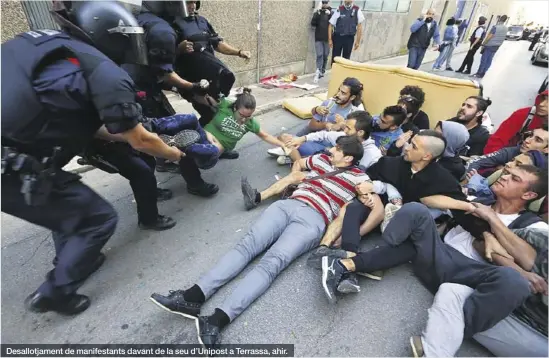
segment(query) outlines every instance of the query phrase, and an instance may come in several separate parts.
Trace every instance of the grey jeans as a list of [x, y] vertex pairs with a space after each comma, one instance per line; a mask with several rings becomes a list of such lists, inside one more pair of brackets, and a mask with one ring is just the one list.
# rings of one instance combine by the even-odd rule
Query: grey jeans
[[[467, 299], [475, 290], [467, 286], [453, 283], [444, 283], [440, 287], [429, 310], [429, 316], [427, 324], [422, 336], [422, 342], [426, 357], [445, 357], [454, 356], [463, 341], [464, 336], [465, 322], [463, 310], [464, 304]], [[548, 357], [548, 338], [515, 317], [511, 314], [486, 331], [475, 334], [473, 338], [495, 355], [499, 357], [509, 356], [514, 357]]]
[[214, 267], [197, 282], [207, 299], [213, 295], [217, 290], [235, 277], [256, 257], [265, 250], [267, 251], [254, 268], [243, 278], [235, 289], [219, 308], [223, 310], [232, 321], [269, 288], [274, 279], [292, 262], [301, 255], [317, 246], [325, 229], [325, 223], [322, 215], [306, 204], [297, 200], [288, 199], [278, 201], [269, 206], [237, 245], [220, 259]]
[[315, 43], [316, 57], [316, 68], [319, 70], [323, 73], [325, 72], [328, 59], [330, 53], [330, 49], [329, 44], [327, 41], [316, 41]]

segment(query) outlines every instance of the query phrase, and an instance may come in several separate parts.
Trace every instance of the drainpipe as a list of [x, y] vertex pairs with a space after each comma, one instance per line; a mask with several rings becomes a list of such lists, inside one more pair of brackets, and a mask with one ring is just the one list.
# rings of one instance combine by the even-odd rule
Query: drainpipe
[[256, 79], [256, 83], [259, 83], [260, 79], [260, 53], [261, 43], [262, 35], [261, 37], [262, 31], [261, 27], [262, 25], [262, 0], [258, 0], [258, 13], [257, 34], [257, 48], [256, 52], [257, 64], [256, 72], [257, 70]]

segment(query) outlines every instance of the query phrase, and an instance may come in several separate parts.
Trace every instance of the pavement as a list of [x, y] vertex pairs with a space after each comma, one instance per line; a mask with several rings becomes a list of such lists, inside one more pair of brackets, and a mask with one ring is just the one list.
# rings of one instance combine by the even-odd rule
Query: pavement
[[[220, 185], [220, 192], [212, 199], [200, 199], [187, 194], [183, 180], [175, 174], [158, 173], [157, 179], [161, 187], [173, 190], [174, 198], [158, 205], [162, 214], [172, 216], [179, 223], [171, 230], [156, 233], [138, 230], [133, 196], [127, 180], [96, 170], [83, 173], [83, 181], [114, 205], [121, 218], [116, 232], [104, 249], [108, 261], [81, 287], [80, 292], [90, 296], [93, 306], [76, 317], [63, 317], [53, 313], [37, 314], [26, 312], [23, 306], [24, 298], [41, 284], [45, 273], [51, 269], [54, 252], [50, 232], [2, 213], [1, 289], [2, 343], [198, 343], [194, 322], [160, 309], [148, 300], [151, 293], [188, 288], [215, 262], [239, 241], [250, 225], [267, 208], [268, 202], [253, 211], [245, 211], [240, 192], [240, 177], [246, 174], [252, 184], [262, 189], [273, 183], [277, 174], [283, 176], [289, 172], [289, 167], [280, 166], [265, 153], [270, 146], [251, 135], [244, 138], [237, 148], [242, 156], [237, 160], [222, 160], [216, 167], [204, 172], [205, 180]], [[319, 273], [305, 266], [305, 255], [288, 267], [274, 282], [270, 289], [254, 303], [223, 332], [223, 343], [280, 343], [295, 344], [295, 356], [411, 356], [407, 338], [421, 333], [427, 318], [427, 310], [432, 302], [432, 296], [413, 275], [409, 264], [387, 271], [381, 282], [361, 278], [362, 293], [346, 297], [332, 307], [323, 296]], [[493, 120], [499, 124], [515, 109], [531, 105], [537, 89], [547, 74], [547, 69], [530, 65], [526, 42], [506, 42], [496, 57], [494, 65], [483, 81], [486, 92], [495, 103], [490, 109]], [[263, 129], [274, 135], [284, 131], [296, 132], [304, 123], [285, 110], [277, 109], [258, 116]], [[203, 314], [210, 314], [238, 284], [240, 275], [214, 295], [204, 307]], [[491, 355], [474, 341], [465, 341], [457, 356], [485, 356]], [[454, 68], [458, 67], [464, 56], [463, 52], [454, 56]], [[375, 240], [364, 244], [364, 249], [376, 244]], [[454, 73], [438, 72], [445, 75], [458, 76]], [[422, 69], [431, 67], [427, 62]]]

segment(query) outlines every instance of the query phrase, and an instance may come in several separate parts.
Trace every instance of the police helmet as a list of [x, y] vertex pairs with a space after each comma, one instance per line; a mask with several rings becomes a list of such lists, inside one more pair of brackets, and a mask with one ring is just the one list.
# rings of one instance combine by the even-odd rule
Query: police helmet
[[67, 13], [63, 14], [59, 12], [52, 12], [54, 18], [64, 30], [91, 44], [118, 64], [129, 63], [147, 65], [147, 53], [144, 30], [138, 23], [136, 19], [124, 5], [118, 2], [94, 1], [75, 1], [70, 5], [70, 9], [66, 5]]

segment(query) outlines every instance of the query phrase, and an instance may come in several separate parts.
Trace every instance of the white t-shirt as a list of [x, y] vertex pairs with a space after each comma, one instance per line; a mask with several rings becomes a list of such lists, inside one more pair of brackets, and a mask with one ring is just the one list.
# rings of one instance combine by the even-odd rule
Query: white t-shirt
[[475, 38], [480, 38], [482, 35], [484, 31], [484, 28], [480, 27], [476, 30], [475, 34]]
[[[457, 226], [449, 231], [444, 238], [444, 242], [460, 252], [467, 257], [477, 261], [485, 261], [484, 257], [477, 252], [473, 246], [474, 237], [460, 226]], [[497, 213], [498, 218], [507, 226], [512, 223], [515, 219], [519, 217], [519, 214], [515, 214], [505, 215]], [[528, 228], [548, 230], [549, 226], [545, 222], [542, 221], [529, 225]]]
[[[335, 27], [340, 16], [339, 8], [338, 8], [331, 17], [329, 21], [331, 25]], [[357, 12], [358, 20], [358, 24], [361, 24], [365, 19], [363, 14], [361, 10], [359, 9]]]

